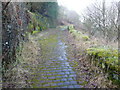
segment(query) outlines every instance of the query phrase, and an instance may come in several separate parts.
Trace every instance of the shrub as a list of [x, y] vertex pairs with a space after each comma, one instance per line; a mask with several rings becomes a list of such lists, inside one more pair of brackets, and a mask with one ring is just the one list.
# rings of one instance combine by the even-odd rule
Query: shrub
[[85, 39], [85, 41], [89, 40], [89, 37], [87, 35], [83, 35], [82, 37], [84, 41]]
[[69, 25], [68, 28], [68, 30], [73, 30], [74, 28], [74, 26], [73, 25]]
[[82, 34], [82, 32], [78, 31], [73, 28], [73, 26], [68, 26], [69, 28], [69, 32], [73, 34], [73, 36], [79, 39], [82, 39], [86, 41], [90, 39], [89, 38], [87, 35]]
[[99, 66], [105, 70], [103, 71], [107, 71], [105, 72], [109, 73], [110, 78], [114, 79], [114, 81], [120, 83], [120, 80], [117, 78], [120, 78], [119, 74], [120, 70], [120, 68], [118, 60], [118, 55], [119, 57], [118, 51], [119, 50], [108, 47], [92, 47], [87, 49], [87, 53], [90, 59], [92, 57], [94, 58], [92, 60], [96, 62], [97, 62], [97, 66]]

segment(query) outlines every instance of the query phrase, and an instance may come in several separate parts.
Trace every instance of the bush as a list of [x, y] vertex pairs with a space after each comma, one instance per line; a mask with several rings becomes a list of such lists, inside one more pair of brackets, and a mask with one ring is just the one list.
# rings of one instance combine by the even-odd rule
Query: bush
[[82, 37], [85, 41], [89, 40], [89, 37], [85, 35], [82, 36]]
[[69, 25], [68, 28], [68, 30], [73, 30], [74, 28], [74, 26], [73, 25]]
[[87, 35], [82, 34], [82, 32], [78, 31], [73, 28], [73, 26], [68, 26], [69, 32], [73, 34], [73, 36], [79, 39], [82, 39], [86, 41], [90, 39], [89, 38]]
[[109, 73], [110, 78], [114, 79], [114, 81], [119, 83], [120, 82], [119, 78], [120, 78], [119, 74], [120, 70], [120, 68], [118, 60], [118, 55], [119, 57], [118, 51], [119, 50], [108, 47], [92, 47], [87, 49], [87, 53], [89, 57], [89, 58], [94, 57], [91, 59], [95, 61], [96, 63], [97, 61], [97, 66], [99, 66], [103, 69], [108, 73]]

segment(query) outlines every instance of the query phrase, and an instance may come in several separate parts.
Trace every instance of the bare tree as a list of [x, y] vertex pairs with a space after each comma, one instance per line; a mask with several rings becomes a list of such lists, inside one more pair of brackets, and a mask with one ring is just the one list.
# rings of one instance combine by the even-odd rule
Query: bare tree
[[[120, 40], [120, 2], [119, 0], [118, 7], [118, 43]], [[120, 45], [118, 45], [119, 47], [120, 49]], [[120, 51], [120, 50], [119, 49], [119, 51]], [[120, 63], [119, 64], [120, 66]]]
[[[120, 36], [120, 5], [120, 1], [119, 0], [118, 7], [118, 36], [119, 36]], [[120, 39], [119, 37], [119, 41]]]
[[[118, 43], [120, 41], [120, 0], [118, 3]], [[120, 66], [120, 56], [118, 56], [118, 66]], [[120, 51], [120, 45], [118, 44], [118, 54]], [[120, 75], [118, 75], [118, 79], [120, 80]]]
[[92, 5], [92, 6], [87, 7], [87, 11], [85, 16], [84, 14], [84, 25], [87, 25], [88, 28], [87, 29], [91, 35], [101, 36], [107, 40], [108, 41], [113, 40], [117, 38], [118, 23], [117, 22], [118, 11], [117, 2], [110, 2], [112, 3], [108, 6], [106, 5], [106, 1], [104, 0], [101, 2], [97, 2], [93, 4]]

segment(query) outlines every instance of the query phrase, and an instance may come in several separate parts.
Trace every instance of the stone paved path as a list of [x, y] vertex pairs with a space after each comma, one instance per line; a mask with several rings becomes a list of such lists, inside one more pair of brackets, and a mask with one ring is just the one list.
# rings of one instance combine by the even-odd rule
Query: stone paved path
[[39, 88], [78, 88], [82, 87], [77, 83], [76, 77], [76, 73], [72, 70], [72, 68], [69, 63], [67, 59], [67, 56], [65, 48], [67, 47], [58, 36], [58, 34], [54, 35], [56, 36], [52, 35], [47, 37], [43, 40], [40, 41], [41, 45], [43, 46], [42, 49], [44, 51], [43, 54], [43, 63], [38, 66], [38, 70], [36, 71], [36, 75], [34, 72], [34, 78], [32, 80], [33, 84], [31, 85], [36, 88], [38, 87]]

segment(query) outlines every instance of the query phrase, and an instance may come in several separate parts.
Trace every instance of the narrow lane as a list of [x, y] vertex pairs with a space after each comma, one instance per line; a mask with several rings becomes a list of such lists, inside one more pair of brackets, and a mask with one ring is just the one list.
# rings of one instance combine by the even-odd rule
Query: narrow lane
[[34, 77], [32, 80], [33, 83], [32, 86], [38, 88], [36, 87], [43, 88], [80, 88], [80, 86], [77, 82], [76, 78], [76, 74], [73, 70], [73, 69], [70, 65], [67, 59], [66, 52], [65, 48], [67, 47], [62, 41], [60, 38], [59, 31], [55, 31], [54, 33], [48, 34], [47, 35], [42, 37], [39, 41], [41, 45], [42, 61], [38, 66], [38, 70], [34, 74], [33, 73]]

